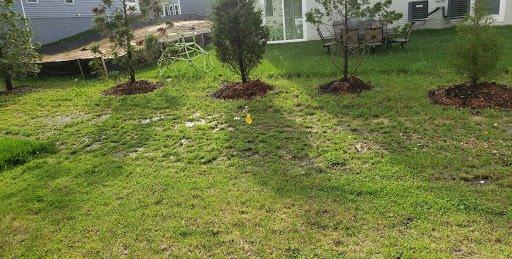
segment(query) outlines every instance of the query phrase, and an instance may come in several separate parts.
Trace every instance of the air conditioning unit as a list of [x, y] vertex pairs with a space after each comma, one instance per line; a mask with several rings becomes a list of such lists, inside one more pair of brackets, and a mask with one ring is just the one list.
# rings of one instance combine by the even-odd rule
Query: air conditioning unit
[[449, 0], [448, 3], [448, 17], [452, 19], [460, 18], [465, 16], [465, 15], [469, 13], [470, 7], [470, 0]]
[[428, 10], [429, 2], [427, 1], [414, 1], [409, 3], [408, 21], [417, 21], [424, 20], [428, 19]]

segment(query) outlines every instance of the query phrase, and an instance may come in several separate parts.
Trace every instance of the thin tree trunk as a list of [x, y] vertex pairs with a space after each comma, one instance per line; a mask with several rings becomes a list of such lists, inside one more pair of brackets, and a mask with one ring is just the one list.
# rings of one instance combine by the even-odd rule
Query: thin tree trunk
[[347, 80], [349, 76], [349, 74], [348, 76], [349, 70], [349, 51], [348, 46], [344, 46], [343, 50], [344, 52], [344, 65], [343, 74], [344, 78], [342, 79]]
[[471, 78], [470, 81], [470, 85], [472, 86], [476, 86], [478, 83], [479, 79], [473, 78]]
[[242, 83], [244, 83], [248, 82], [248, 77], [246, 72], [244, 68], [242, 71], [241, 69], [241, 75]]
[[136, 81], [135, 74], [135, 69], [134, 71], [133, 67], [130, 67], [130, 82], [133, 83]]
[[344, 8], [344, 26], [343, 30], [345, 35], [342, 35], [343, 49], [344, 60], [343, 75], [343, 79], [346, 80], [348, 79], [349, 67], [349, 59], [348, 61], [349, 55], [349, 51], [348, 42], [347, 31], [349, 19], [348, 16], [348, 3], [345, 3]]
[[[240, 53], [239, 52], [238, 58], [239, 67], [240, 71], [240, 75], [241, 77], [242, 83], [246, 83], [248, 81], [247, 70], [244, 63], [244, 58], [242, 54]], [[239, 46], [239, 50], [243, 49], [242, 48], [240, 42], [240, 40], [238, 44]], [[242, 51], [238, 51], [240, 52]]]
[[9, 74], [6, 74], [4, 79], [6, 90], [9, 91], [13, 90], [13, 86], [12, 79]]
[[[133, 62], [133, 50], [131, 44], [131, 39], [128, 33], [126, 36], [126, 53], [128, 60], [129, 71], [130, 77], [130, 83], [134, 83], [136, 81], [135, 74], [135, 70]], [[125, 29], [129, 29], [128, 16], [128, 12], [126, 2], [126, 0], [123, 0], [124, 23]]]

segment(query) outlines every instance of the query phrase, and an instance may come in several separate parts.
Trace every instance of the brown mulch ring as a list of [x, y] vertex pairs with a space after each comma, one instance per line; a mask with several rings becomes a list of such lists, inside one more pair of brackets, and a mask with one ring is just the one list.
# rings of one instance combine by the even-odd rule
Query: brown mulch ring
[[347, 80], [342, 79], [333, 81], [318, 87], [318, 91], [321, 93], [328, 93], [336, 95], [358, 94], [366, 90], [370, 90], [374, 87], [370, 84], [366, 83], [360, 79], [351, 75]]
[[104, 91], [103, 94], [105, 95], [122, 96], [127, 95], [142, 94], [151, 92], [163, 86], [163, 85], [159, 83], [155, 83], [144, 80], [140, 80], [142, 81], [137, 81], [133, 83], [129, 82], [119, 84], [111, 88]]
[[266, 95], [268, 91], [273, 90], [272, 86], [260, 80], [254, 80], [246, 83], [232, 83], [224, 84], [218, 91], [214, 92], [212, 96], [215, 98], [224, 100], [231, 99], [243, 99], [248, 100], [257, 97]]
[[14, 89], [7, 91], [9, 90], [0, 90], [0, 95], [11, 95], [22, 94], [29, 93], [35, 91], [35, 89], [31, 87], [25, 86], [21, 86], [23, 87], [19, 87], [13, 88]]
[[494, 83], [483, 82], [473, 86], [466, 83], [465, 84], [453, 85], [430, 91], [429, 94], [429, 98], [435, 103], [448, 106], [459, 107], [463, 107], [476, 109], [483, 108], [491, 108], [512, 110], [512, 88]]

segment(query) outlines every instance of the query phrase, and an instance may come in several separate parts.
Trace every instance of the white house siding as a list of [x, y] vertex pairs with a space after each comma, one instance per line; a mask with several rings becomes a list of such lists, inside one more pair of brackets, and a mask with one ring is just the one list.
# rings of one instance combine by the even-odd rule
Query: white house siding
[[[421, 28], [442, 28], [454, 26], [458, 22], [461, 20], [457, 19], [447, 19], [443, 18], [441, 10], [440, 10], [430, 16], [427, 20], [418, 22], [415, 24]], [[503, 25], [512, 24], [512, 2], [509, 0], [501, 0], [500, 11], [500, 15], [496, 16], [496, 25]], [[392, 25], [402, 25], [407, 22], [408, 16], [409, 2], [414, 2], [409, 0], [394, 0], [392, 4], [391, 9], [402, 12], [404, 17], [399, 21]], [[429, 0], [429, 12], [432, 11], [438, 7], [445, 7], [448, 12], [448, 0]], [[470, 5], [474, 5], [474, 0], [472, 0]], [[509, 1], [509, 3], [505, 2]]]
[[[444, 19], [440, 10], [430, 16], [426, 21], [420, 21], [416, 23], [419, 28], [443, 28], [455, 25], [460, 20], [456, 19]], [[495, 16], [496, 20], [495, 25], [508, 25], [512, 24], [512, 0], [501, 0], [500, 11], [500, 15]], [[414, 2], [409, 0], [394, 0], [390, 9], [401, 12], [403, 14], [403, 18], [390, 26], [392, 27], [397, 26], [401, 26], [408, 22], [409, 2]], [[307, 24], [305, 40], [318, 40], [319, 38], [315, 25]], [[438, 7], [444, 6], [447, 12], [448, 4], [448, 0], [429, 0], [429, 12]], [[305, 8], [306, 12], [319, 5], [313, 0], [304, 0]], [[263, 0], [258, 3], [263, 4]]]
[[[209, 15], [212, 3], [213, 0], [179, 0], [180, 6], [182, 15], [183, 14], [202, 15], [206, 16]], [[178, 0], [174, 0], [174, 1], [178, 1]]]
[[[29, 3], [25, 0], [15, 0], [14, 10], [24, 14], [31, 21], [34, 41], [44, 44], [50, 43], [79, 33], [91, 29], [92, 27], [93, 14], [92, 9], [100, 4], [101, 0], [74, 0], [74, 4], [67, 4], [62, 0], [38, 0], [38, 3]], [[120, 6], [119, 0], [114, 0], [115, 6]], [[20, 2], [23, 1], [23, 9]]]

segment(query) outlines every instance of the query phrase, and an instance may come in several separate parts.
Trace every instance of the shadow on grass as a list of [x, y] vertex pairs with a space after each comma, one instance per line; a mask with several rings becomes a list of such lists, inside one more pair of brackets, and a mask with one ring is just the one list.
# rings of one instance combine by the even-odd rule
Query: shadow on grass
[[[368, 107], [364, 112], [367, 102], [358, 102], [346, 97], [318, 96], [314, 88], [302, 88], [303, 80], [289, 80], [300, 92], [293, 97], [294, 91], [274, 93], [264, 98], [247, 102], [248, 110], [254, 118], [252, 126], [240, 123], [229, 133], [230, 145], [237, 167], [236, 171], [251, 175], [257, 184], [275, 193], [279, 198], [274, 201], [277, 207], [286, 211], [287, 216], [303, 224], [303, 232], [325, 235], [335, 232], [332, 242], [338, 242], [337, 239], [372, 240], [381, 247], [386, 243], [394, 247], [385, 253], [390, 256], [402, 253], [401, 247], [412, 247], [402, 237], [409, 235], [413, 239], [425, 229], [429, 229], [440, 221], [457, 222], [458, 215], [464, 215], [468, 221], [492, 225], [486, 218], [491, 217], [497, 222], [506, 222], [508, 210], [512, 204], [506, 201], [507, 193], [495, 197], [493, 187], [480, 189], [478, 193], [464, 184], [433, 183], [409, 163], [396, 158], [400, 149], [388, 151], [389, 140], [382, 135], [387, 129], [383, 127], [369, 127], [375, 115], [381, 112], [380, 108]], [[365, 232], [368, 225], [381, 231], [383, 236], [377, 237]], [[363, 142], [371, 146], [368, 151], [357, 151], [357, 146]], [[373, 130], [384, 130], [379, 135], [384, 138], [370, 138]], [[299, 254], [307, 247], [290, 247]], [[244, 107], [238, 107], [238, 114], [245, 115], [239, 111]], [[361, 231], [362, 236], [353, 234]], [[411, 227], [413, 223], [420, 228]], [[501, 228], [502, 233], [507, 228]]]

